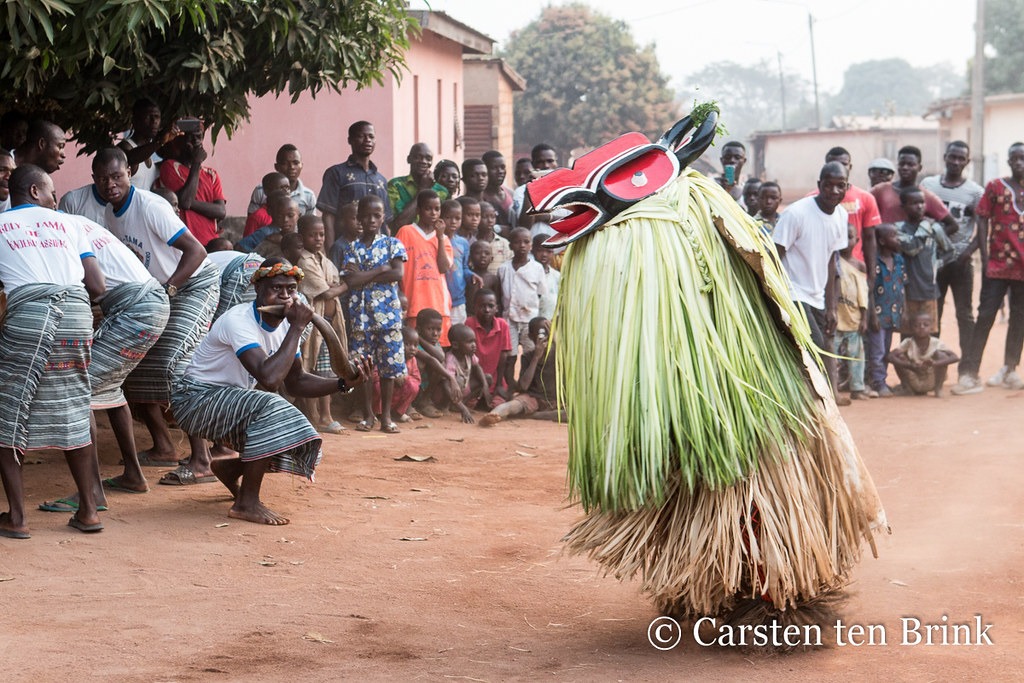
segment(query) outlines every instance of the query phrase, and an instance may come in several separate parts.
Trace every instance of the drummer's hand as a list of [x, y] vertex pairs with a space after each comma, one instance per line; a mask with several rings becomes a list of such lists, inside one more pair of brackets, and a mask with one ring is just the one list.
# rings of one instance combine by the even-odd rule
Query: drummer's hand
[[358, 373], [357, 377], [350, 381], [346, 379], [346, 384], [352, 387], [357, 386], [369, 380], [372, 375], [372, 359], [368, 356], [359, 356], [352, 364]]
[[303, 329], [311, 322], [314, 314], [313, 309], [298, 298], [291, 298], [285, 305], [284, 316], [291, 326]]

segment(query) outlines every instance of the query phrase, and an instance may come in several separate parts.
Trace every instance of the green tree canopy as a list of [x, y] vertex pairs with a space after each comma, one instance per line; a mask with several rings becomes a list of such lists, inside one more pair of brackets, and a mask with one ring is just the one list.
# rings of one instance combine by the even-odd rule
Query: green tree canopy
[[935, 99], [963, 94], [965, 86], [964, 78], [948, 65], [915, 68], [904, 59], [891, 58], [880, 60], [873, 60], [851, 65], [844, 74], [843, 88], [831, 101], [832, 113], [861, 115], [882, 114], [921, 115]]
[[556, 147], [563, 156], [572, 148], [597, 146], [625, 132], [641, 131], [653, 136], [659, 135], [674, 121], [676, 113], [672, 92], [666, 87], [667, 79], [661, 74], [653, 45], [638, 47], [625, 23], [597, 13], [582, 4], [545, 8], [538, 19], [512, 33], [503, 55], [527, 81], [527, 91], [517, 96], [515, 112], [515, 136], [524, 146], [546, 141]]
[[1024, 27], [1024, 0], [987, 0], [985, 12], [985, 36], [987, 46], [994, 49], [995, 55], [985, 59], [985, 90], [989, 94], [1024, 92], [1024, 43], [1021, 38]]
[[[791, 129], [814, 125], [813, 103], [809, 99], [810, 87], [806, 81], [792, 72], [784, 72], [780, 84], [778, 65], [765, 60], [747, 66], [729, 61], [712, 62], [683, 79], [682, 95], [685, 103], [713, 99], [719, 103], [721, 111], [720, 120], [732, 139], [747, 139], [751, 133], [758, 130]], [[785, 118], [783, 114], [783, 96], [785, 103]]]
[[418, 29], [402, 0], [20, 0], [7, 3], [6, 21], [0, 24], [0, 50], [5, 62], [0, 74], [0, 107], [41, 115], [72, 131], [89, 151], [110, 143], [112, 133], [129, 127], [133, 102], [144, 95], [159, 103], [166, 119], [187, 115], [202, 117], [216, 134], [221, 130], [231, 131], [249, 115], [248, 97], [288, 92], [294, 102], [301, 93], [381, 83], [386, 72], [400, 74], [409, 33]]

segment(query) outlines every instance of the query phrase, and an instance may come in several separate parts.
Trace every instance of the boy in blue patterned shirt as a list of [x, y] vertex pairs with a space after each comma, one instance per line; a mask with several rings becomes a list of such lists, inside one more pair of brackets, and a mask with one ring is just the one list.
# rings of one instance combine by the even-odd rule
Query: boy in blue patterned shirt
[[870, 385], [882, 398], [892, 397], [893, 393], [886, 383], [888, 364], [886, 359], [891, 347], [893, 334], [901, 328], [904, 306], [904, 290], [906, 279], [905, 265], [896, 229], [892, 224], [881, 224], [874, 229], [878, 251], [874, 270], [873, 305], [868, 331], [873, 343], [868, 346], [870, 351], [869, 364]]

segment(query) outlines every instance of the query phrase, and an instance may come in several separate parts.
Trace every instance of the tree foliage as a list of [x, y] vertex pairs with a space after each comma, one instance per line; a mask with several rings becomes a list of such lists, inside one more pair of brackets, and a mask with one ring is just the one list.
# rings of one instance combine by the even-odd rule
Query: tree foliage
[[503, 56], [527, 81], [526, 91], [517, 96], [515, 112], [515, 138], [527, 146], [544, 141], [553, 145], [564, 155], [572, 148], [597, 146], [625, 132], [641, 131], [653, 136], [659, 135], [674, 121], [677, 112], [665, 77], [661, 74], [653, 45], [639, 47], [624, 22], [614, 20], [579, 4], [545, 8], [538, 19], [511, 34]]
[[986, 45], [994, 49], [995, 55], [985, 59], [985, 77], [986, 93], [993, 94], [1016, 92], [1024, 92], [1024, 43], [1020, 40], [1024, 29], [1024, 0], [988, 0], [986, 4], [985, 17], [985, 31]]
[[230, 133], [249, 113], [248, 97], [288, 92], [294, 102], [301, 93], [381, 83], [387, 71], [399, 76], [410, 32], [418, 29], [402, 0], [20, 0], [7, 3], [6, 21], [0, 24], [0, 46], [5, 62], [0, 74], [0, 106], [39, 114], [72, 131], [89, 151], [110, 143], [112, 132], [127, 129], [134, 100], [144, 95], [159, 103], [166, 119], [187, 115], [202, 117], [216, 134], [222, 129]]
[[[805, 80], [791, 72], [784, 72], [781, 85], [777, 66], [766, 59], [754, 64], [744, 65], [729, 61], [712, 62], [684, 78], [681, 93], [685, 104], [710, 99], [718, 101], [721, 109], [720, 120], [728, 131], [730, 138], [745, 139], [755, 130], [791, 129], [813, 125], [814, 119], [813, 104], [809, 98], [810, 87]], [[785, 121], [783, 121], [783, 94], [785, 99]]]
[[851, 65], [844, 74], [843, 88], [831, 101], [833, 112], [837, 114], [868, 115], [922, 115], [932, 101], [939, 98], [961, 95], [965, 87], [964, 78], [948, 65], [915, 68], [904, 59], [892, 58], [880, 60], [873, 60]]

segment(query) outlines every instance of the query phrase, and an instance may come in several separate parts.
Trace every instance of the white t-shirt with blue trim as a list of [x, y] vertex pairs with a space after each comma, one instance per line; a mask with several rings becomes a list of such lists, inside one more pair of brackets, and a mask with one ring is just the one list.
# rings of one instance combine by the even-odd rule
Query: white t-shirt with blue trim
[[104, 224], [130, 249], [136, 254], [153, 277], [164, 284], [177, 268], [183, 252], [172, 246], [188, 229], [167, 201], [153, 193], [133, 186], [120, 210], [115, 211], [112, 205], [107, 204]]
[[8, 296], [21, 285], [40, 283], [50, 283], [63, 286], [83, 285], [84, 271], [82, 260], [94, 256], [90, 243], [76, 219], [44, 207], [24, 203], [0, 214], [0, 279]]
[[191, 362], [184, 372], [186, 377], [204, 383], [248, 389], [255, 389], [257, 382], [244, 367], [239, 358], [247, 350], [260, 347], [269, 357], [279, 350], [290, 327], [286, 319], [275, 329], [263, 321], [254, 302], [237, 305], [231, 308], [216, 321], [193, 355]]
[[102, 199], [97, 192], [93, 183], [65, 193], [61, 198], [58, 207], [60, 211], [85, 217], [95, 222], [105, 226], [107, 202]]

